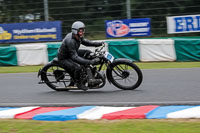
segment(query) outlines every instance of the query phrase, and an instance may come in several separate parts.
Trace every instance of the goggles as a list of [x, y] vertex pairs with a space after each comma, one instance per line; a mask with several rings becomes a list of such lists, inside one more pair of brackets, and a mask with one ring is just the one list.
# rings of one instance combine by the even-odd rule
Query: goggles
[[84, 28], [80, 28], [79, 30], [78, 28], [78, 32], [81, 32], [85, 33], [85, 29]]

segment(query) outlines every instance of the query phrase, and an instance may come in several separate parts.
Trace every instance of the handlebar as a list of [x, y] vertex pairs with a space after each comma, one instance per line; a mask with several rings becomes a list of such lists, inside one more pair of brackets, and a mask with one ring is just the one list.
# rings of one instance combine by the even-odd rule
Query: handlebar
[[102, 51], [103, 48], [105, 47], [106, 43], [105, 41], [102, 45], [103, 46], [98, 47], [100, 48], [95, 49], [95, 53]]

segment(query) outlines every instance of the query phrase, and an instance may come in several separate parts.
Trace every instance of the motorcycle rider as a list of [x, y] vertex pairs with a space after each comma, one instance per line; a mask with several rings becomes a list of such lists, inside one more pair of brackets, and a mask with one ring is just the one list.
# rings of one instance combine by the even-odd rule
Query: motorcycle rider
[[[86, 54], [92, 53], [90, 52], [92, 51], [88, 50], [79, 49], [80, 45], [82, 44], [86, 46], [93, 46], [97, 47], [102, 45], [105, 42], [95, 42], [88, 40], [84, 38], [85, 29], [85, 25], [84, 23], [80, 21], [77, 21], [73, 23], [71, 28], [72, 30], [72, 32], [67, 34], [64, 39], [63, 38], [62, 44], [58, 50], [58, 54], [57, 55], [58, 59], [66, 69], [71, 71], [73, 76], [75, 80], [76, 86], [80, 89], [85, 90], [89, 89], [81, 82], [80, 76], [81, 70], [81, 66], [79, 65], [88, 65], [93, 64], [91, 65], [97, 64], [99, 60], [95, 58], [96, 59], [89, 60], [82, 57]], [[73, 86], [74, 84], [72, 81], [69, 86]]]

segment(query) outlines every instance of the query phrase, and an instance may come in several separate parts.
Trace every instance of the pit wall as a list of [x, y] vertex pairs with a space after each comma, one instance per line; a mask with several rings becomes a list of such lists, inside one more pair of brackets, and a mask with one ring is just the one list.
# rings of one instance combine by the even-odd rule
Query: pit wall
[[[130, 39], [108, 40], [102, 40], [107, 42], [106, 50], [110, 52], [115, 58], [126, 58], [130, 59], [134, 61], [143, 62], [148, 62], [171, 61], [200, 61], [200, 38], [169, 38], [165, 39]], [[0, 66], [16, 66], [37, 65], [43, 65], [47, 63], [57, 56], [57, 51], [61, 44], [61, 42], [52, 42], [50, 43], [36, 43], [22, 44], [0, 47]], [[94, 47], [87, 47], [92, 51], [94, 51]], [[81, 48], [87, 48], [82, 45]]]

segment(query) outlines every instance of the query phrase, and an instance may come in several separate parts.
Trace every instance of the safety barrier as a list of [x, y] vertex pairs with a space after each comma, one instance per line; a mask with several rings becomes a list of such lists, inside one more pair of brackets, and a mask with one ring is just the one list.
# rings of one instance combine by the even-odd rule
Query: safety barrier
[[[169, 38], [165, 39], [131, 39], [109, 40], [104, 40], [108, 43], [107, 50], [116, 58], [126, 58], [131, 59], [134, 61], [148, 62], [155, 61], [200, 61], [200, 38]], [[19, 65], [17, 66], [36, 65], [41, 65], [45, 64], [53, 59], [57, 55], [57, 51], [61, 44], [61, 42], [57, 42], [53, 43], [41, 43], [17, 45], [5, 47], [0, 47], [0, 66]], [[88, 47], [93, 51], [95, 48]], [[82, 46], [81, 48], [86, 48]]]

